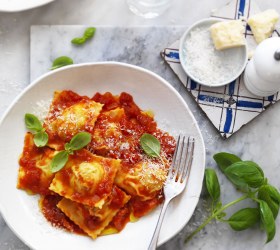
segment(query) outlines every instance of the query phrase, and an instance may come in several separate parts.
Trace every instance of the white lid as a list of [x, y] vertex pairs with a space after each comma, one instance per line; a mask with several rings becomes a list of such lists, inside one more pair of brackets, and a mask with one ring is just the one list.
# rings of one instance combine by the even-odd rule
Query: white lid
[[254, 63], [257, 74], [262, 78], [262, 80], [270, 82], [277, 82], [279, 85], [280, 77], [280, 60], [276, 60], [278, 59], [278, 54], [280, 50], [280, 37], [275, 37], [271, 38], [268, 38], [258, 45], [253, 58]]

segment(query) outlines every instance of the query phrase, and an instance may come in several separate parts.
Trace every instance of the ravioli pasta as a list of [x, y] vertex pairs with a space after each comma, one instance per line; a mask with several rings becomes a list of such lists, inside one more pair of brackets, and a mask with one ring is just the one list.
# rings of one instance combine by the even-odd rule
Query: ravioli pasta
[[[81, 95], [69, 90], [55, 92], [48, 114], [44, 121], [43, 126], [49, 137], [47, 146], [39, 148], [34, 145], [33, 134], [27, 132], [25, 137], [23, 150], [19, 160], [19, 166], [17, 188], [24, 190], [29, 194], [37, 194], [41, 196], [39, 203], [40, 209], [47, 220], [54, 226], [59, 227], [71, 232], [87, 235], [94, 239], [99, 236], [120, 232], [128, 222], [133, 222], [151, 211], [163, 201], [162, 189], [175, 147], [175, 139], [167, 133], [157, 128], [152, 112], [145, 112], [136, 105], [131, 95], [125, 93], [115, 96], [108, 92], [103, 94], [97, 93], [91, 98]], [[50, 169], [50, 162], [59, 151], [64, 149], [64, 145], [69, 142], [74, 135], [83, 131], [90, 133], [93, 138], [86, 148], [76, 151], [70, 155], [67, 164], [59, 171], [53, 174]], [[155, 136], [161, 143], [161, 159], [148, 157], [140, 147], [140, 138], [144, 133], [149, 133]]]

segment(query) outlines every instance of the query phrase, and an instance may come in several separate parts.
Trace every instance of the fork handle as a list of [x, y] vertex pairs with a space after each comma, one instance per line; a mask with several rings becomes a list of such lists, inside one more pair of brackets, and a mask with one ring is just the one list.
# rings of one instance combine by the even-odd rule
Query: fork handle
[[161, 227], [164, 217], [166, 210], [171, 199], [165, 199], [165, 200], [161, 209], [161, 210], [157, 224], [152, 238], [150, 244], [148, 248], [148, 250], [155, 250], [157, 246], [158, 239]]

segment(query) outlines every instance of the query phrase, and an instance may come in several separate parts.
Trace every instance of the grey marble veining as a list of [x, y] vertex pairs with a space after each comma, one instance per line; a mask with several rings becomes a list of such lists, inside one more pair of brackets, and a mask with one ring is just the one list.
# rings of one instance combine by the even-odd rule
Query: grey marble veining
[[[85, 0], [81, 1], [73, 0], [58, 0], [40, 8], [19, 13], [0, 13], [0, 115], [2, 115], [7, 107], [21, 90], [29, 84], [30, 52], [29, 48], [30, 32], [30, 26], [46, 24], [65, 24], [70, 25], [75, 24], [121, 26], [126, 27], [136, 26], [175, 25], [188, 25], [198, 20], [209, 16], [212, 9], [219, 8], [230, 0], [175, 0], [171, 9], [163, 16], [156, 19], [146, 20], [135, 16], [128, 11], [123, 0]], [[280, 156], [279, 152], [280, 144], [279, 131], [280, 115], [279, 104], [272, 107], [227, 141], [222, 140], [202, 113], [197, 109], [195, 104], [166, 65], [161, 64], [158, 48], [155, 47], [154, 55], [158, 63], [156, 72], [173, 84], [187, 102], [199, 123], [207, 149], [207, 166], [216, 168], [211, 156], [220, 150], [236, 153], [244, 159], [254, 160], [261, 165], [272, 184], [280, 188], [279, 174]], [[175, 237], [160, 248], [160, 250], [186, 249], [203, 250], [221, 250], [225, 249], [234, 250], [244, 249], [253, 250], [263, 249], [268, 250], [280, 249], [280, 218], [277, 222], [278, 229], [274, 241], [264, 246], [265, 234], [256, 229], [242, 232], [234, 232], [225, 225], [217, 222], [210, 225], [187, 245], [182, 244], [184, 237], [197, 226], [207, 214], [205, 193], [203, 192], [198, 208], [187, 226]], [[13, 233], [8, 227], [0, 215], [0, 250], [30, 250]], [[220, 181], [222, 185], [222, 199], [225, 203], [239, 196], [226, 179], [219, 173]], [[256, 0], [262, 9], [275, 8], [280, 12], [280, 0]], [[148, 68], [148, 62], [138, 58], [138, 64]], [[169, 42], [173, 39], [168, 40], [168, 34], [162, 34], [164, 42]], [[51, 59], [43, 65], [43, 71], [48, 69]], [[80, 31], [81, 27], [77, 27], [76, 33]], [[78, 54], [75, 61], [78, 62]], [[127, 53], [131, 52], [128, 47]], [[112, 59], [116, 56], [111, 54]], [[99, 60], [103, 59], [100, 54]], [[70, 38], [65, 37], [66, 41]]]

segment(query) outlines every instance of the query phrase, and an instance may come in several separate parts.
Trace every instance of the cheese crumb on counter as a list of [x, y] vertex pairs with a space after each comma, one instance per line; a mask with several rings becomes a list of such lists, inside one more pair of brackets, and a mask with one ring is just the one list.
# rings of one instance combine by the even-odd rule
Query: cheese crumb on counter
[[230, 21], [218, 22], [214, 24], [210, 27], [211, 36], [213, 40], [216, 49], [218, 50], [222, 50], [235, 47], [242, 46], [246, 45], [246, 41], [244, 36], [245, 28], [242, 23], [241, 20], [233, 20], [235, 21]]
[[276, 10], [272, 9], [269, 9], [265, 11], [252, 16], [248, 20], [248, 24], [250, 27], [257, 43], [260, 43], [267, 38], [271, 36], [279, 19], [279, 14]]

